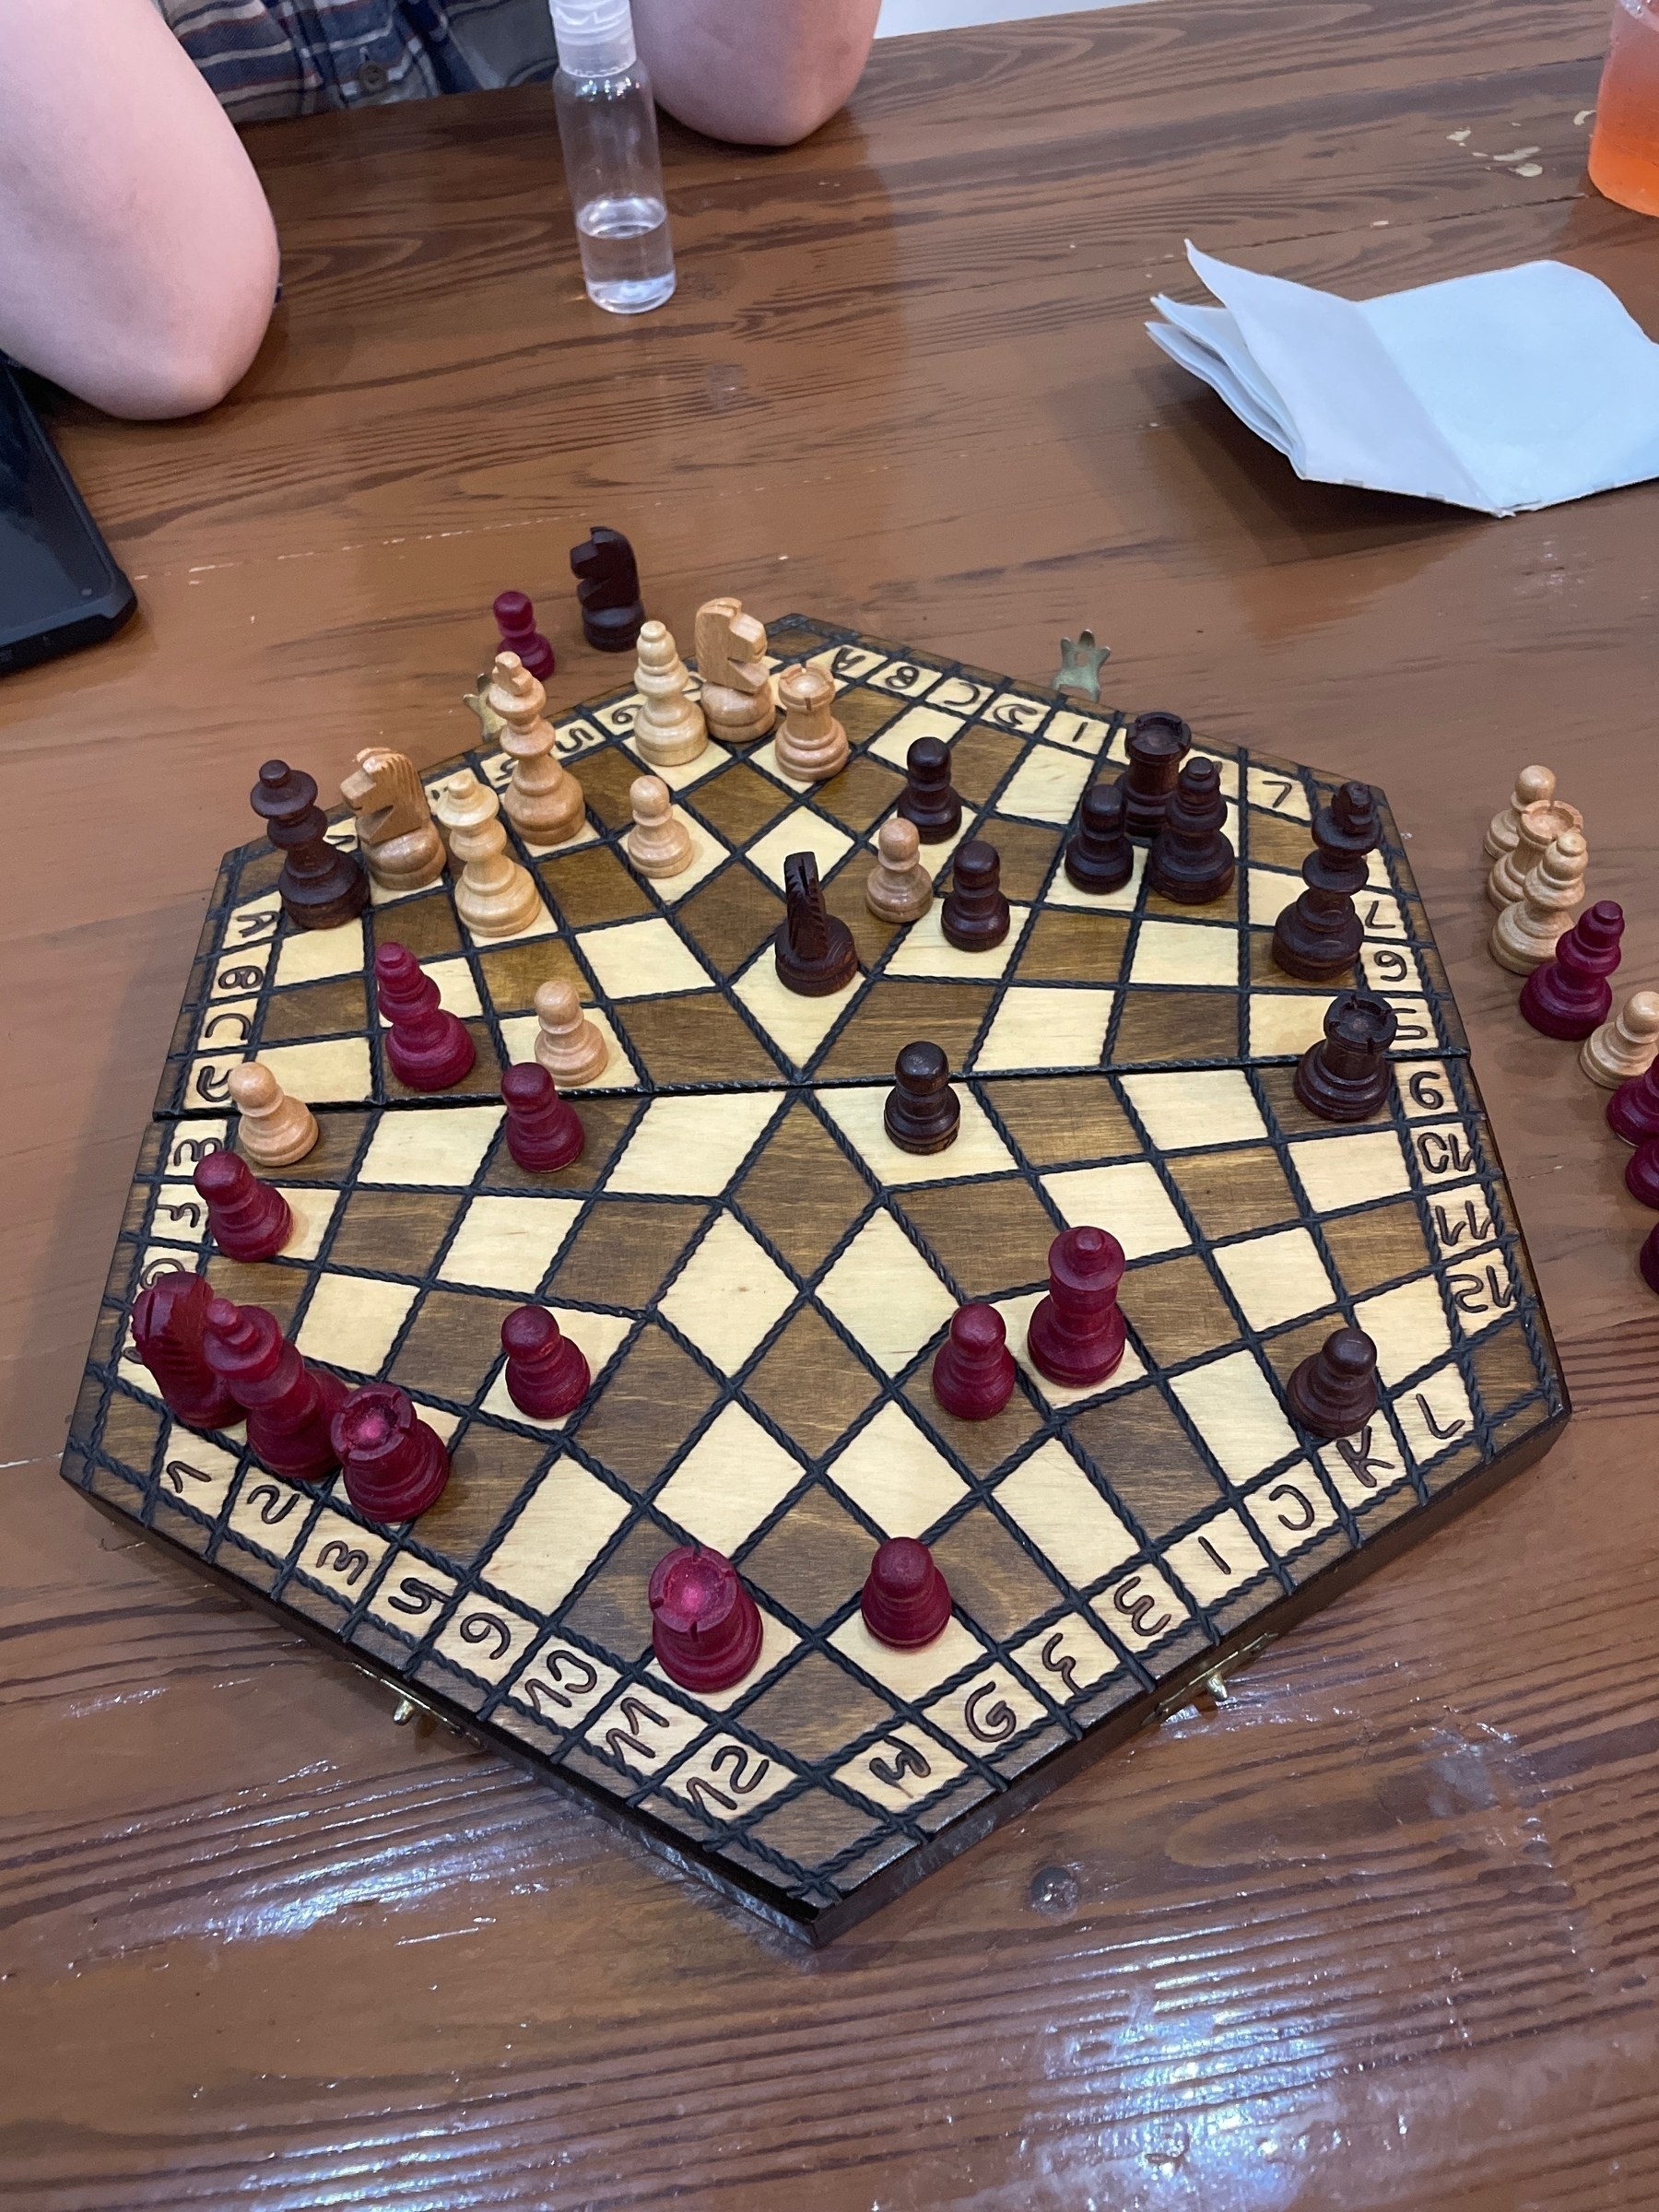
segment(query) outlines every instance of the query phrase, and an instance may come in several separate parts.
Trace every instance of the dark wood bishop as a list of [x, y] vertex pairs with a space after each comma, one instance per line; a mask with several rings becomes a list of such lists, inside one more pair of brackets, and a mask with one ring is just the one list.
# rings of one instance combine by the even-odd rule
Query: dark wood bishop
[[1302, 981], [1331, 982], [1343, 974], [1358, 959], [1363, 930], [1353, 900], [1367, 880], [1367, 857], [1379, 842], [1382, 831], [1371, 788], [1354, 780], [1337, 788], [1330, 804], [1317, 809], [1312, 827], [1316, 849], [1303, 863], [1301, 872], [1306, 888], [1278, 917], [1273, 938], [1273, 959], [1282, 971]]
[[326, 817], [317, 804], [318, 787], [313, 778], [275, 759], [263, 764], [250, 800], [273, 845], [285, 855], [276, 885], [284, 912], [297, 927], [314, 930], [338, 927], [363, 912], [370, 897], [370, 881], [358, 856], [328, 843]]
[[826, 996], [844, 988], [858, 972], [856, 949], [848, 925], [829, 912], [812, 852], [787, 854], [784, 863], [785, 918], [775, 934], [774, 950], [778, 977], [786, 988], [803, 996]]
[[1187, 761], [1182, 768], [1153, 844], [1147, 869], [1148, 888], [1182, 905], [1206, 905], [1222, 898], [1233, 886], [1236, 864], [1235, 851], [1224, 832], [1227, 811], [1217, 762], [1206, 757]]
[[1320, 1118], [1337, 1123], [1359, 1122], [1378, 1111], [1388, 1096], [1392, 1070], [1387, 1055], [1397, 1032], [1398, 1014], [1385, 1000], [1368, 993], [1354, 990], [1336, 996], [1325, 1013], [1324, 1040], [1309, 1049], [1298, 1065], [1293, 1084], [1298, 1100]]

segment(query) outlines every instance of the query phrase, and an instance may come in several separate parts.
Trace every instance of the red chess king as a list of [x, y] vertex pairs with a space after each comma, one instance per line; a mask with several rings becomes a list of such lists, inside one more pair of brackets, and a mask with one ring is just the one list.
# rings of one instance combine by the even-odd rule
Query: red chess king
[[500, 650], [515, 653], [525, 670], [537, 680], [544, 682], [555, 673], [556, 657], [549, 641], [535, 629], [534, 605], [523, 592], [510, 590], [499, 594], [492, 606], [500, 634]]
[[441, 1007], [438, 985], [422, 971], [411, 953], [403, 945], [389, 941], [377, 948], [374, 969], [378, 1006], [390, 1025], [383, 1041], [387, 1061], [395, 1078], [410, 1089], [429, 1093], [453, 1087], [468, 1074], [477, 1061], [473, 1038], [457, 1016]]
[[442, 1493], [451, 1473], [448, 1452], [435, 1430], [418, 1418], [409, 1396], [394, 1385], [377, 1382], [354, 1389], [332, 1418], [331, 1437], [351, 1503], [368, 1517], [386, 1524], [407, 1521], [429, 1510]]
[[194, 1185], [207, 1206], [209, 1226], [219, 1251], [234, 1262], [253, 1264], [272, 1258], [283, 1248], [292, 1232], [292, 1212], [278, 1190], [260, 1181], [241, 1158], [226, 1149], [210, 1152], [194, 1171]]
[[657, 1658], [672, 1679], [693, 1691], [716, 1692], [736, 1686], [752, 1668], [759, 1653], [763, 1630], [759, 1610], [726, 1558], [701, 1547], [681, 1547], [663, 1557], [653, 1571], [647, 1589], [653, 1618], [653, 1641]]
[[1068, 1388], [1090, 1388], [1107, 1380], [1121, 1362], [1125, 1346], [1125, 1325], [1116, 1301], [1125, 1257], [1117, 1241], [1103, 1230], [1085, 1225], [1066, 1230], [1053, 1241], [1049, 1253], [1050, 1292], [1033, 1312], [1028, 1332], [1028, 1347], [1032, 1362], [1042, 1375]]

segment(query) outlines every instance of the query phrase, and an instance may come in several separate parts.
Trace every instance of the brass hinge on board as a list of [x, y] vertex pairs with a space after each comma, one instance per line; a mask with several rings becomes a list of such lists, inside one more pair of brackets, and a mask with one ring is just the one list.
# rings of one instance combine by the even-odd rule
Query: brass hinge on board
[[[460, 1735], [465, 1733], [447, 1716], [406, 1690], [398, 1689], [394, 1691], [396, 1700], [392, 1717], [394, 1724], [401, 1727], [407, 1724], [418, 1715], [423, 1715], [452, 1734]], [[384, 1678], [369, 1668], [359, 1665], [356, 1669], [381, 1688], [390, 1688]]]
[[1229, 1679], [1258, 1656], [1276, 1639], [1270, 1634], [1265, 1634], [1245, 1644], [1159, 1701], [1151, 1714], [1151, 1724], [1160, 1724], [1177, 1712], [1207, 1700], [1214, 1704], [1227, 1702]]

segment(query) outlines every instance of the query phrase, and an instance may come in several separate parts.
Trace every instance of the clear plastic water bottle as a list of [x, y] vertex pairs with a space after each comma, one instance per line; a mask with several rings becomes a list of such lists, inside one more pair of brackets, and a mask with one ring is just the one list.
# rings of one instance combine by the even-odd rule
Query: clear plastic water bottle
[[640, 313], [657, 307], [673, 296], [677, 279], [663, 187], [655, 109], [648, 76], [637, 55], [629, 0], [550, 0], [559, 61], [554, 82], [555, 104], [588, 297], [612, 313]]

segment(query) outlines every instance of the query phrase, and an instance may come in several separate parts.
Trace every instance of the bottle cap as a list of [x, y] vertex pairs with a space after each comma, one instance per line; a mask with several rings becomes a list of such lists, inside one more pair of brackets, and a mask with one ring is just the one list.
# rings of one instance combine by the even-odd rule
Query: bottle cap
[[617, 74], [632, 67], [637, 53], [629, 0], [549, 0], [560, 67], [569, 75], [580, 77]]

